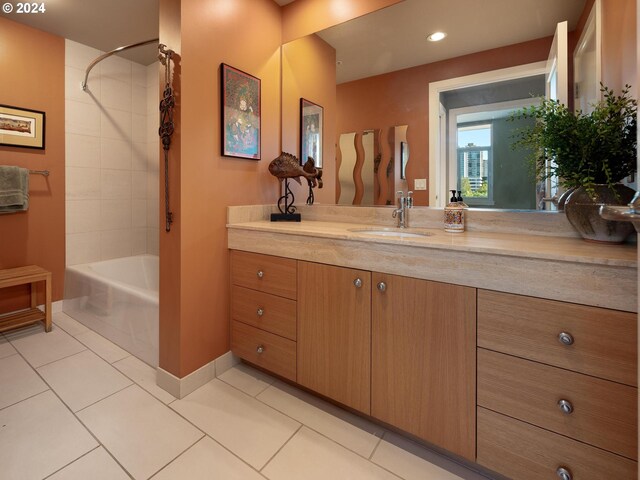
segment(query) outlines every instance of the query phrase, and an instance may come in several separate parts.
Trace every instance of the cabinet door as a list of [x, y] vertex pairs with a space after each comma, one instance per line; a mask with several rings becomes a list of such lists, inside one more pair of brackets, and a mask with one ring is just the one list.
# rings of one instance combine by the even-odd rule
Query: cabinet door
[[471, 460], [475, 460], [475, 406], [476, 330], [475, 325], [476, 289], [378, 273], [372, 275], [373, 284], [372, 315], [372, 400], [371, 415], [427, 441]]
[[370, 379], [371, 291], [371, 272], [305, 262], [298, 262], [298, 295], [297, 380], [299, 384], [366, 414], [370, 414]]

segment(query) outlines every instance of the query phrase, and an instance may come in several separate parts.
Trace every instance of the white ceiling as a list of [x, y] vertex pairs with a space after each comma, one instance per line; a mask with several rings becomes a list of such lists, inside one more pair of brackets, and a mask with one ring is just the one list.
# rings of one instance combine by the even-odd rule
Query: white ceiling
[[[569, 20], [569, 31], [574, 30], [586, 0], [407, 0], [395, 5], [320, 32], [322, 38], [336, 48], [338, 61], [343, 62], [337, 68], [337, 79], [339, 83], [424, 64], [512, 44], [553, 35], [557, 22]], [[447, 32], [447, 36], [442, 42], [427, 42], [426, 36], [435, 31]]]
[[[2, 14], [7, 18], [62, 37], [67, 38], [103, 51], [109, 51], [121, 46], [157, 38], [159, 29], [159, 0], [45, 0], [46, 13], [30, 14], [17, 14], [15, 10], [10, 14]], [[120, 55], [147, 66], [155, 60], [158, 52], [155, 44], [128, 50]]]
[[[342, 63], [338, 68], [338, 83], [497, 47], [551, 35], [557, 22], [565, 19], [569, 20], [569, 31], [573, 30], [586, 0], [406, 0], [398, 4], [323, 31], [319, 34], [337, 49], [337, 57]], [[158, 0], [47, 0], [45, 14], [4, 14], [9, 19], [106, 51], [122, 46], [158, 37]], [[157, 48], [153, 45], [128, 50], [120, 55], [146, 65], [152, 63], [157, 58]], [[436, 30], [446, 31], [449, 35], [443, 42], [434, 43], [425, 41], [425, 36]], [[295, 0], [273, 0], [280, 5], [286, 5]]]

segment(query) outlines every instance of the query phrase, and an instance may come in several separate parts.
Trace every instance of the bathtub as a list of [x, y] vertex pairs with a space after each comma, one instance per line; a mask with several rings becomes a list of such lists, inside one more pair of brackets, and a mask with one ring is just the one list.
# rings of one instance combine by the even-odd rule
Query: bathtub
[[150, 365], [157, 367], [159, 346], [159, 316], [158, 301], [159, 267], [158, 257], [151, 255], [134, 256], [66, 267], [65, 275], [65, 291], [63, 305], [63, 312], [110, 340]]

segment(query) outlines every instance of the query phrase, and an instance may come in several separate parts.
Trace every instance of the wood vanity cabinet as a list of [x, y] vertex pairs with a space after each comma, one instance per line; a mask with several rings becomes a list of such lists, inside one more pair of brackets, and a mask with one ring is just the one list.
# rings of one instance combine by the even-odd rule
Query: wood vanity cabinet
[[418, 437], [475, 462], [476, 356], [476, 289], [430, 281], [373, 272], [372, 317], [372, 394], [371, 415]]
[[370, 414], [370, 400], [371, 310], [371, 272], [300, 261], [298, 265], [298, 322], [297, 381], [301, 385], [363, 413]]
[[608, 478], [637, 479], [637, 314], [491, 291], [478, 290], [477, 462], [510, 478], [529, 480], [544, 478], [566, 478], [593, 480]]
[[239, 251], [231, 251], [231, 351], [247, 361], [292, 381], [296, 381], [296, 332], [297, 262], [291, 259]]

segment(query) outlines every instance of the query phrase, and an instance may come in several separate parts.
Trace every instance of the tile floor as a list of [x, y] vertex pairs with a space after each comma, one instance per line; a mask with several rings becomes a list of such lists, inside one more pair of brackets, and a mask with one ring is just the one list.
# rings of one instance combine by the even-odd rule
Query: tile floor
[[0, 335], [0, 477], [4, 480], [85, 480], [153, 479], [158, 480], [244, 480], [387, 479], [422, 480], [487, 479], [482, 476], [391, 432], [244, 365], [237, 365], [180, 401], [155, 385], [155, 370], [61, 312], [54, 315], [54, 330], [47, 335], [39, 324]]

